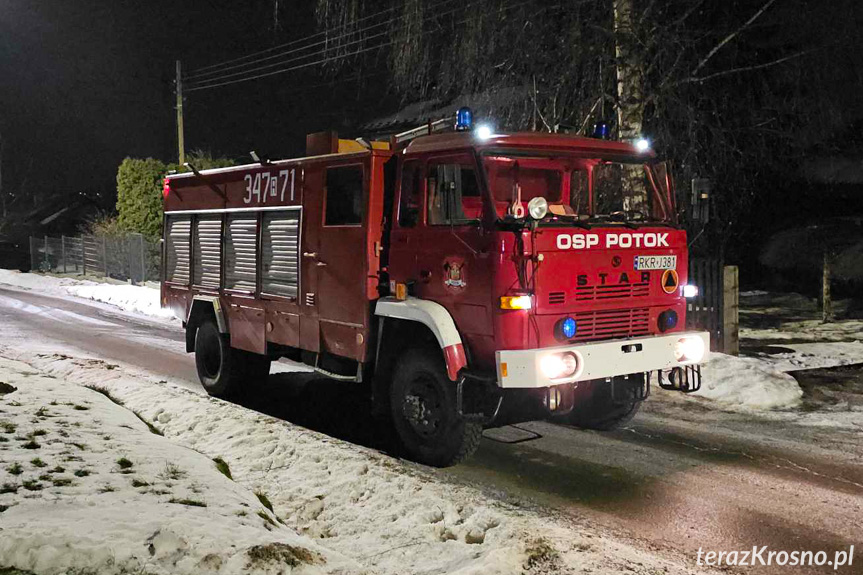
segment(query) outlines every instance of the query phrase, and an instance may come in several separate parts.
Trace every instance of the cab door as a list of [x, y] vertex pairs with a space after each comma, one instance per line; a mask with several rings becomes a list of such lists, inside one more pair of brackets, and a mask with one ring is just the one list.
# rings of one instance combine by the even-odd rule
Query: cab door
[[462, 334], [472, 338], [493, 336], [490, 244], [492, 235], [486, 232], [481, 224], [484, 206], [478, 168], [472, 153], [432, 156], [427, 159], [424, 167], [425, 213], [424, 222], [415, 228], [416, 277], [415, 292], [417, 296], [441, 303], [449, 310]]

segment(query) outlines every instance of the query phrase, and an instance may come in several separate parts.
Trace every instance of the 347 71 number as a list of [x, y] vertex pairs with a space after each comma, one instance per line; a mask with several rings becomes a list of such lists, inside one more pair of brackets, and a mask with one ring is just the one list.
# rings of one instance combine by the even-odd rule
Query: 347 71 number
[[244, 179], [246, 184], [244, 200], [245, 205], [254, 202], [265, 204], [269, 198], [277, 198], [282, 203], [288, 190], [290, 202], [295, 200], [295, 191], [296, 169], [287, 169], [274, 173], [267, 173], [247, 174]]

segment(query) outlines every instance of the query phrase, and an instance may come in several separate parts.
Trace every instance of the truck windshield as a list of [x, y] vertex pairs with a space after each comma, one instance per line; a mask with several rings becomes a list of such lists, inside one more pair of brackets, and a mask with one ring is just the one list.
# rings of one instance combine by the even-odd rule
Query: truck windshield
[[549, 218], [588, 220], [604, 219], [626, 221], [669, 221], [671, 217], [664, 190], [659, 189], [657, 182], [664, 181], [664, 172], [658, 175], [652, 165], [641, 162], [628, 163], [607, 161], [595, 158], [583, 158], [564, 155], [511, 152], [494, 152], [483, 155], [483, 163], [489, 188], [498, 218], [513, 216], [520, 219], [525, 216], [528, 202], [535, 197], [544, 197], [549, 205]]

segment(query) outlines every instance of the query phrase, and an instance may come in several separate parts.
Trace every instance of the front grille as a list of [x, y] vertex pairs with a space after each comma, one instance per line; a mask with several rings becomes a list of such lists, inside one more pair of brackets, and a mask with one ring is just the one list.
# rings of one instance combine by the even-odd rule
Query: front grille
[[593, 341], [645, 335], [649, 333], [649, 308], [633, 308], [634, 309], [584, 312], [572, 314], [577, 323], [576, 341]]
[[576, 301], [608, 300], [629, 298], [634, 297], [647, 297], [649, 294], [649, 283], [638, 283], [635, 284], [601, 285], [597, 286], [580, 286], [575, 288], [575, 297]]

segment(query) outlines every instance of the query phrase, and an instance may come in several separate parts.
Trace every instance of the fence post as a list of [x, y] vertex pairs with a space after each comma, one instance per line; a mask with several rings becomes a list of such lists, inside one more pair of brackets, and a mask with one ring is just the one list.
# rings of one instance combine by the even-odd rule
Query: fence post
[[48, 254], [49, 246], [49, 242], [48, 237], [49, 236], [45, 235], [44, 240], [44, 267], [46, 272], [51, 270], [50, 263]]
[[104, 277], [107, 279], [108, 277], [108, 266], [107, 253], [106, 238], [107, 237], [103, 236], [102, 246], [103, 250]]
[[66, 255], [65, 236], [61, 234], [61, 257], [62, 261], [63, 273], [67, 274]]
[[724, 266], [723, 271], [723, 325], [722, 329], [723, 335], [723, 353], [731, 355], [739, 355], [739, 271], [737, 266]]

